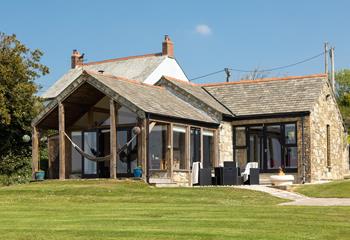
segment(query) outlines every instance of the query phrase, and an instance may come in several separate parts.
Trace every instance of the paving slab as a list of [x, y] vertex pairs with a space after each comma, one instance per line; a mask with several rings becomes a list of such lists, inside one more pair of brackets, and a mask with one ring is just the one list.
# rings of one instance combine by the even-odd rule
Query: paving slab
[[279, 204], [279, 205], [283, 205], [306, 206], [350, 206], [350, 198], [318, 198], [308, 197], [298, 193], [286, 191], [266, 186], [262, 185], [244, 185], [240, 186], [235, 186], [235, 188], [237, 188], [257, 191], [264, 192], [272, 195], [273, 196], [284, 199], [291, 200], [291, 202], [288, 202]]

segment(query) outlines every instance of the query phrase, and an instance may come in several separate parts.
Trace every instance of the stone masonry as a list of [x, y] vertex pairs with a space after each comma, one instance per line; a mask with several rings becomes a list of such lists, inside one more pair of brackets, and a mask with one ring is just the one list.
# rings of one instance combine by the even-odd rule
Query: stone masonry
[[221, 122], [220, 126], [219, 127], [219, 166], [223, 166], [223, 162], [226, 161], [233, 161], [233, 153], [232, 134], [232, 124], [229, 122]]
[[[346, 134], [341, 115], [337, 106], [330, 84], [326, 84], [323, 89], [317, 102], [311, 114], [311, 181], [315, 181], [327, 179], [341, 179], [349, 172], [348, 156], [348, 152], [346, 138]], [[329, 125], [329, 144], [327, 144], [327, 125]], [[327, 162], [327, 148], [328, 148], [330, 158]]]

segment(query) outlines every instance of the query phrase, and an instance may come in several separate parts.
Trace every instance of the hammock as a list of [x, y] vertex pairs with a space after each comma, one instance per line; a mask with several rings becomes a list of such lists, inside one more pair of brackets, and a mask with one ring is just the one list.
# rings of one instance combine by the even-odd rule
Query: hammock
[[[110, 160], [110, 155], [105, 156], [101, 157], [96, 157], [98, 156], [91, 155], [85, 152], [76, 144], [73, 141], [66, 133], [67, 132], [63, 132], [64, 134], [71, 143], [75, 150], [84, 157], [92, 161], [99, 162]], [[134, 135], [129, 141], [120, 148], [117, 152], [117, 154], [119, 154], [125, 150], [132, 142], [140, 132], [140, 128], [138, 127], [134, 127], [132, 131], [133, 131]]]

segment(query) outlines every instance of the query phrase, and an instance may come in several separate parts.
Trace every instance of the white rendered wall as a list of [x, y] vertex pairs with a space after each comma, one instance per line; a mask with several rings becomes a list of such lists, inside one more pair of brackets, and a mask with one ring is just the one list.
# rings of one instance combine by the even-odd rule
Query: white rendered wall
[[159, 81], [162, 76], [168, 76], [182, 80], [187, 81], [188, 81], [188, 79], [183, 71], [175, 59], [167, 57], [145, 80], [144, 83], [150, 84], [154, 84]]

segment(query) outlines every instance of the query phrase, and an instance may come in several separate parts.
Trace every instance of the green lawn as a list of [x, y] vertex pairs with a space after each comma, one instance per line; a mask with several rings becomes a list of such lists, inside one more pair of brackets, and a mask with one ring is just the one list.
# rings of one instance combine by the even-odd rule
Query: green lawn
[[344, 180], [340, 181], [335, 181], [327, 183], [321, 184], [301, 185], [294, 188], [293, 191], [294, 191], [298, 192], [307, 196], [313, 197], [332, 198], [350, 198], [350, 180]]
[[349, 239], [350, 233], [350, 207], [310, 207], [278, 206], [281, 200], [259, 192], [226, 188], [178, 188], [162, 189], [150, 187], [140, 182], [120, 182], [104, 180], [91, 180], [87, 181], [50, 181], [0, 188], [0, 238], [13, 240], [52, 239], [171, 239], [279, 239]]

